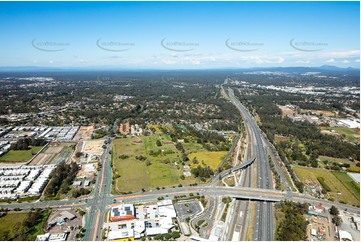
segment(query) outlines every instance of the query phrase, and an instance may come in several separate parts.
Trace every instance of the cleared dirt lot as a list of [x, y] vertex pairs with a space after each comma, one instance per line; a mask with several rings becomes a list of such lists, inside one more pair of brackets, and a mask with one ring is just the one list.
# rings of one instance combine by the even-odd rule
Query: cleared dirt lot
[[103, 147], [105, 139], [101, 139], [103, 140], [96, 140], [86, 141], [83, 151], [84, 153], [89, 154], [101, 155], [103, 151], [102, 145]]
[[63, 147], [61, 146], [50, 146], [47, 148], [35, 158], [34, 159], [29, 165], [44, 165], [48, 164], [53, 160], [56, 155], [60, 153], [63, 149]]
[[28, 164], [31, 165], [44, 165], [48, 163], [48, 161], [50, 161], [53, 156], [53, 154], [48, 154], [43, 153], [39, 154], [31, 163]]
[[86, 141], [91, 139], [91, 134], [93, 133], [94, 129], [94, 127], [92, 126], [81, 126], [76, 134], [73, 139], [73, 140], [77, 141], [81, 138]]
[[286, 116], [290, 117], [288, 116], [294, 116], [292, 115], [296, 114], [296, 112], [290, 108], [286, 106], [279, 106], [279, 108], [280, 108], [282, 112], [282, 116]]
[[51, 154], [60, 153], [63, 148], [64, 147], [59, 146], [55, 147], [51, 147], [51, 146], [43, 152], [46, 154]]

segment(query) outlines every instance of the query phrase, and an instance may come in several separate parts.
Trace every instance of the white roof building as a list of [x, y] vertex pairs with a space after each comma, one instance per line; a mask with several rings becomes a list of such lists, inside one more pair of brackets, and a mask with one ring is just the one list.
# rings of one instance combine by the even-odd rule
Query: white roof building
[[168, 230], [174, 227], [174, 225], [171, 217], [161, 217], [163, 218], [159, 218], [160, 229], [161, 228], [163, 228]]
[[134, 230], [132, 229], [120, 229], [122, 230], [110, 231], [109, 230], [108, 236], [108, 240], [115, 240], [120, 239], [133, 238], [134, 236]]
[[168, 233], [168, 229], [163, 228], [159, 227], [155, 227], [157, 228], [147, 228], [146, 231], [146, 235], [148, 236], [152, 236], [160, 234], [166, 234]]
[[169, 205], [161, 206], [158, 207], [158, 212], [160, 217], [166, 217], [175, 218], [176, 216], [176, 212], [174, 208], [173, 204]]
[[145, 229], [145, 223], [144, 221], [140, 221], [136, 220], [134, 224], [134, 232], [138, 233], [139, 234], [143, 233]]
[[23, 194], [27, 192], [31, 186], [32, 181], [22, 181], [15, 191], [15, 192], [19, 194]]
[[340, 241], [353, 241], [352, 235], [348, 232], [347, 231], [339, 230], [339, 237]]

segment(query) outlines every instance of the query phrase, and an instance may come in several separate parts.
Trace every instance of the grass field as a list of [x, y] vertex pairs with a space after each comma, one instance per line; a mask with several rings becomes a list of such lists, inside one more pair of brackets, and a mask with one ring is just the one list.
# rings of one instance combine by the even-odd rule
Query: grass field
[[335, 113], [330, 111], [320, 110], [311, 110], [303, 109], [302, 108], [301, 113], [307, 113], [309, 112], [316, 113], [316, 115], [320, 115], [322, 114], [324, 116], [331, 117], [335, 117]]
[[189, 143], [182, 143], [183, 146], [185, 150], [188, 154], [200, 151], [205, 151], [205, 150], [202, 145], [203, 144], [200, 144], [191, 142]]
[[9, 240], [15, 236], [13, 228], [15, 227], [15, 224], [23, 222], [27, 216], [27, 213], [11, 213], [13, 214], [8, 214], [0, 219], [0, 231], [2, 232], [9, 231], [9, 236], [8, 240]]
[[289, 139], [289, 137], [282, 136], [278, 135], [275, 135], [275, 139], [274, 137], [276, 143], [279, 143], [283, 141], [288, 141]]
[[29, 160], [33, 157], [33, 154], [35, 154], [41, 150], [42, 146], [35, 146], [28, 150], [11, 150], [4, 155], [0, 157], [0, 162], [25, 162]]
[[[164, 144], [164, 142], [170, 141], [170, 137], [166, 135], [150, 135], [152, 136], [132, 137], [113, 140], [113, 151], [112, 155], [113, 171], [113, 175], [115, 177], [115, 183], [113, 186], [113, 192], [117, 193], [132, 192], [136, 192], [142, 189], [148, 190], [152, 188], [183, 185], [187, 185], [198, 182], [194, 177], [188, 177], [183, 180], [180, 177], [183, 173], [181, 161], [181, 154], [172, 143]], [[136, 156], [144, 156], [152, 163], [148, 167], [145, 160], [140, 160], [136, 159]], [[150, 152], [159, 150], [163, 150], [160, 155], [154, 156], [150, 155]], [[161, 140], [163, 145], [158, 147], [156, 144], [156, 140]], [[122, 159], [120, 155], [125, 155], [129, 157]], [[178, 166], [174, 165], [177, 161]]]
[[317, 177], [323, 177], [325, 182], [331, 189], [331, 190], [328, 194], [332, 197], [337, 201], [342, 201], [349, 204], [354, 205], [359, 205], [359, 199], [358, 199], [354, 196], [352, 192], [350, 192], [348, 187], [347, 187], [331, 172], [321, 169], [303, 168], [297, 167], [292, 168], [294, 169], [297, 175], [304, 184], [306, 180], [311, 180], [316, 183], [319, 184]]
[[325, 156], [319, 156], [319, 158], [321, 161], [328, 160], [330, 162], [342, 163], [346, 164], [350, 164], [350, 167], [356, 169], [358, 169], [358, 172], [360, 172], [360, 168], [356, 166], [357, 165], [353, 162], [345, 158], [336, 158]]
[[351, 142], [358, 142], [359, 144], [360, 140], [359, 137], [360, 133], [357, 129], [353, 129], [344, 127], [324, 127], [321, 129], [332, 131], [330, 130], [335, 130], [336, 133], [342, 135], [342, 134], [345, 135], [345, 139]]
[[332, 172], [332, 174], [338, 178], [349, 190], [359, 201], [360, 198], [360, 188], [359, 184], [356, 183], [347, 173], [341, 172]]
[[[202, 164], [202, 161], [214, 171], [216, 171], [216, 170], [226, 155], [228, 153], [224, 151], [200, 151], [202, 152], [197, 152], [189, 154], [188, 156], [191, 162], [192, 161], [195, 157], [199, 162], [199, 164]], [[192, 164], [194, 163], [190, 162], [190, 166], [198, 166], [198, 164]]]
[[[9, 232], [8, 237], [6, 240], [18, 240], [20, 239], [16, 237], [15, 231], [21, 231], [21, 227], [22, 227], [21, 223], [27, 218], [28, 213], [10, 213], [0, 218], [0, 230], [3, 234], [6, 230], [7, 231]], [[30, 234], [27, 234], [27, 239], [34, 241], [37, 235], [43, 234], [44, 232], [42, 229], [44, 224], [48, 217], [50, 213], [49, 209], [48, 211], [44, 211], [43, 216], [42, 222], [38, 223], [30, 232]], [[20, 222], [20, 228], [16, 228], [19, 224]]]

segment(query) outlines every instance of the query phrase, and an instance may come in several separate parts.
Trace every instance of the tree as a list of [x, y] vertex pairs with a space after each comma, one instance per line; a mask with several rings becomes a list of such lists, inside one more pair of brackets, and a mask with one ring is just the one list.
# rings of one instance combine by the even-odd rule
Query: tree
[[341, 217], [337, 216], [334, 216], [332, 219], [332, 223], [336, 225], [336, 226], [340, 226], [342, 224], [342, 220]]
[[172, 239], [172, 235], [168, 233], [164, 235], [165, 240], [169, 241], [170, 239], [171, 237]]
[[162, 147], [162, 144], [160, 140], [157, 140], [156, 143], [156, 145], [160, 147], [161, 145]]
[[75, 156], [78, 158], [82, 156], [84, 154], [81, 152], [76, 152]]
[[171, 234], [171, 235], [174, 240], [180, 237], [180, 233], [176, 231], [173, 231]]
[[332, 205], [329, 211], [331, 215], [336, 216], [340, 215], [339, 214], [339, 210], [333, 205]]

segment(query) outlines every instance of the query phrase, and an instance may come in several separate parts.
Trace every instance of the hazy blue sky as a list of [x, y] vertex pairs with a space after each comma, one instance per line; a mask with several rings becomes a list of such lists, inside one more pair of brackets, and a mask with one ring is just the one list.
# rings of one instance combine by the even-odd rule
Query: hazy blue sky
[[344, 67], [359, 67], [360, 43], [360, 9], [359, 2], [0, 2], [0, 66], [106, 67], [137, 68], [206, 68], [278, 66], [309, 66], [332, 65]]

